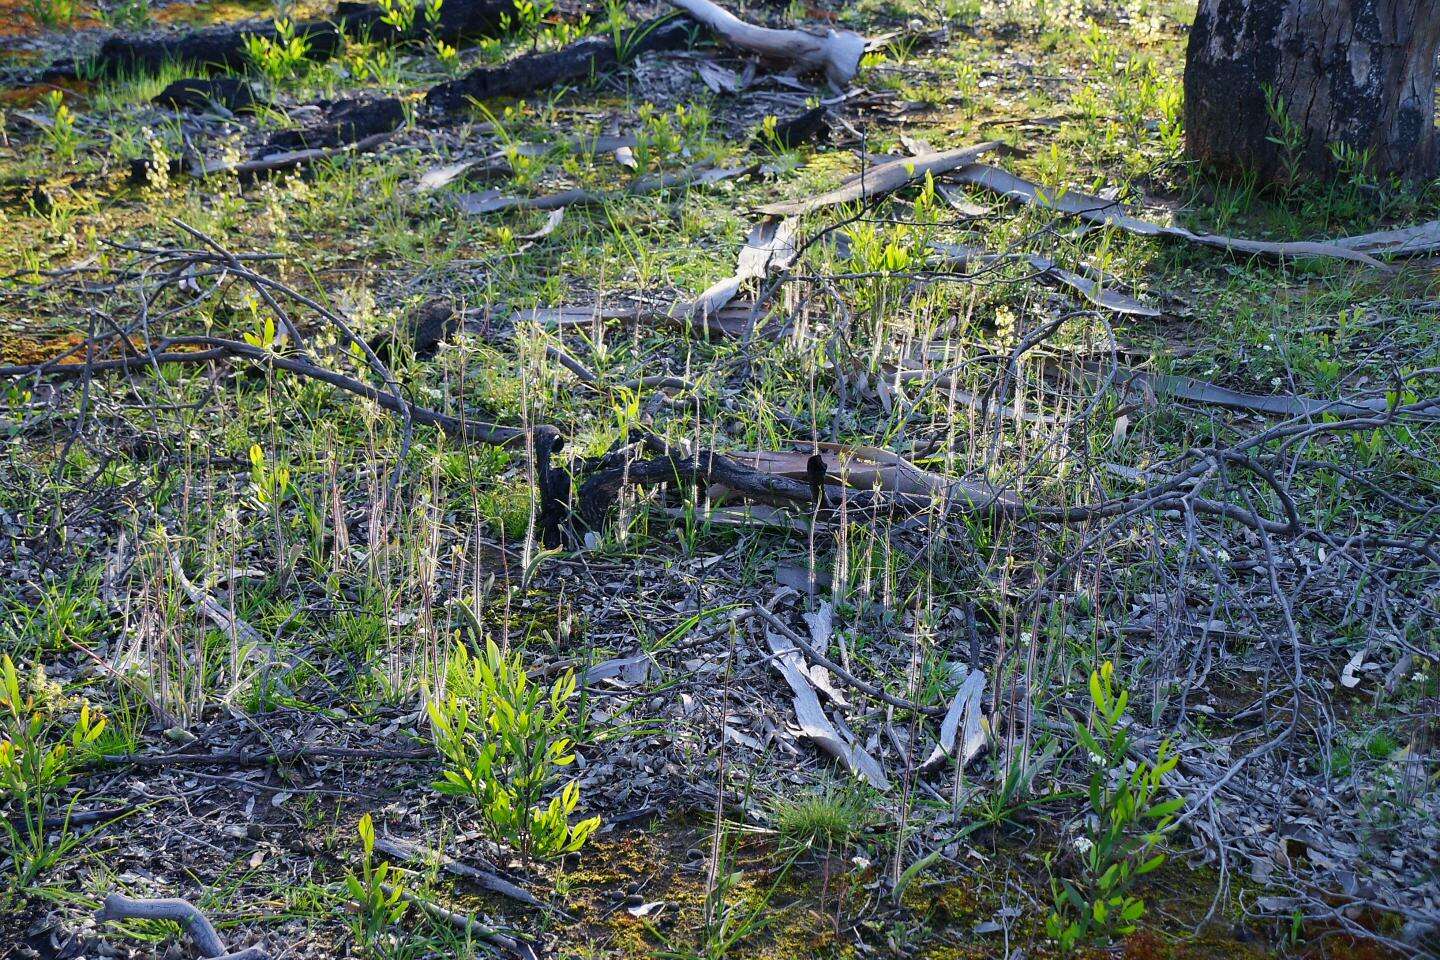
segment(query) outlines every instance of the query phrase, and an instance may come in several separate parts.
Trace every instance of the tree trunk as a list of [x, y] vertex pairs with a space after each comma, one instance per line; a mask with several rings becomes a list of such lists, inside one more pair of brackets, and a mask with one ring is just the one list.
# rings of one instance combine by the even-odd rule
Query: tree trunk
[[1349, 154], [1351, 164], [1365, 155], [1368, 172], [1417, 182], [1437, 173], [1437, 142], [1435, 122], [1436, 53], [1440, 38], [1440, 0], [1200, 0], [1188, 47], [1184, 84], [1187, 153], [1194, 159], [1223, 173], [1257, 172], [1266, 182], [1297, 176], [1331, 176], [1341, 167], [1340, 154]]

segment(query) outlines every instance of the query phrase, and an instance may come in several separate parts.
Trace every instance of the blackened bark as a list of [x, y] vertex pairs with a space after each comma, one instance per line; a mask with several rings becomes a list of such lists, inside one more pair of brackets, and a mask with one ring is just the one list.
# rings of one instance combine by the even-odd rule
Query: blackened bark
[[[1369, 171], [1419, 181], [1435, 175], [1438, 160], [1435, 121], [1435, 58], [1440, 39], [1440, 0], [1201, 0], [1189, 41], [1185, 74], [1186, 145], [1189, 156], [1218, 171], [1232, 174], [1253, 171], [1269, 182], [1294, 173], [1323, 177], [1335, 173], [1338, 144], [1369, 155]], [[1269, 108], [1280, 101], [1296, 135], [1291, 146]]]
[[[383, 22], [384, 12], [379, 6], [341, 0], [332, 18], [302, 21], [294, 25], [295, 35], [306, 38], [310, 59], [327, 59], [337, 53], [345, 39], [368, 39], [385, 45], [433, 36], [453, 44], [479, 36], [497, 36], [503, 31], [502, 17], [515, 18], [515, 0], [445, 0], [436, 24], [427, 24], [422, 9], [417, 9], [412, 27], [403, 32]], [[108, 38], [89, 65], [91, 70], [103, 74], [130, 71], [157, 72], [164, 64], [179, 62], [207, 70], [239, 70], [247, 68], [247, 36], [277, 39], [277, 30], [270, 20], [254, 20], [181, 32], [164, 32]], [[74, 64], [54, 67], [46, 76], [57, 76], [56, 70], [74, 71]]]
[[587, 37], [554, 52], [527, 54], [496, 68], [478, 68], [455, 80], [432, 87], [426, 94], [426, 103], [445, 111], [460, 109], [468, 102], [503, 96], [521, 96], [561, 85], [587, 81], [647, 51], [684, 49], [689, 45], [695, 24], [687, 19], [659, 19], [640, 24], [621, 35], [619, 47], [610, 36]]
[[319, 147], [333, 147], [356, 142], [380, 133], [388, 133], [402, 126], [405, 118], [401, 101], [395, 98], [354, 98], [340, 100], [325, 104], [325, 119], [309, 126], [278, 131], [268, 138], [263, 152], [287, 151]]

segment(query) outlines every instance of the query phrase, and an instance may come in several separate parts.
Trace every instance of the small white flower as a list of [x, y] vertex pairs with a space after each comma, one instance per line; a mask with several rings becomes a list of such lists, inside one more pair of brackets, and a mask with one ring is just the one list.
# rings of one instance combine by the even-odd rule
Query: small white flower
[[1092, 764], [1098, 767], [1102, 767], [1106, 765], [1106, 759], [1102, 756], [1094, 752], [1089, 752], [1089, 759]]
[[1089, 838], [1082, 836], [1078, 836], [1072, 839], [1072, 844], [1076, 851], [1082, 855], [1087, 853], [1093, 848], [1094, 844]]

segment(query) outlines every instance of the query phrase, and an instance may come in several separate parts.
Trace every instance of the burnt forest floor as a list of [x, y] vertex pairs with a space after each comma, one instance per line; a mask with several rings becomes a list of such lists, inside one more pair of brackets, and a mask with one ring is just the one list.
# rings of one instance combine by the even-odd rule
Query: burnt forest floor
[[[858, 30], [872, 42], [847, 90], [779, 72], [697, 30], [686, 42], [550, 88], [443, 108], [423, 98], [434, 85], [663, 14], [669, 8], [520, 9], [496, 37], [389, 44], [350, 36], [330, 58], [260, 51], [236, 70], [260, 101], [253, 111], [154, 102], [193, 65], [101, 72], [82, 65], [110, 33], [228, 23], [272, 10], [242, 2], [0, 3], [7, 89], [0, 93], [0, 800], [0, 958], [198, 956], [173, 921], [94, 919], [106, 894], [189, 899], [233, 950], [257, 946], [273, 957], [1056, 957], [1070, 927], [1080, 955], [1137, 957], [1400, 957], [1435, 951], [1440, 900], [1440, 629], [1440, 292], [1434, 255], [1252, 254], [1063, 215], [1066, 197], [1102, 198], [1152, 222], [1264, 241], [1329, 240], [1436, 219], [1440, 184], [1392, 185], [1351, 157], [1335, 184], [1269, 187], [1215, 180], [1184, 162], [1181, 78], [1189, 5], [877, 0], [732, 6], [753, 23]], [[1042, 188], [1020, 203], [953, 166], [926, 178], [897, 160], [990, 142], [981, 160]], [[525, 761], [579, 850], [547, 849], [525, 813], [505, 819]], [[758, 211], [887, 168], [900, 178], [874, 195], [785, 216]], [[786, 143], [786, 122], [819, 105], [825, 122]], [[83, 61], [72, 77], [31, 75], [64, 57]], [[696, 299], [732, 274], [740, 280], [702, 313]], [[374, 136], [335, 121], [358, 103]], [[489, 774], [464, 764], [500, 742]]]

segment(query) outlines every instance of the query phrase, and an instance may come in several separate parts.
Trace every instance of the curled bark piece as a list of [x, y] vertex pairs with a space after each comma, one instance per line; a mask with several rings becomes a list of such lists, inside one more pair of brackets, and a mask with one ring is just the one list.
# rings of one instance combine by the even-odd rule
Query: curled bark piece
[[522, 96], [540, 90], [549, 90], [560, 85], [584, 81], [629, 62], [642, 53], [661, 50], [680, 50], [689, 46], [694, 25], [684, 20], [664, 18], [645, 22], [623, 33], [617, 46], [615, 38], [598, 36], [585, 38], [554, 52], [526, 54], [496, 68], [478, 68], [455, 80], [436, 85], [426, 93], [426, 104], [442, 110], [456, 110], [464, 107], [468, 102], [503, 96]]
[[724, 42], [739, 49], [754, 53], [798, 72], [823, 70], [830, 83], [837, 87], [846, 87], [857, 73], [866, 44], [865, 37], [850, 31], [827, 30], [824, 35], [797, 30], [764, 28], [741, 20], [709, 0], [669, 0], [672, 4], [712, 30]]
[[736, 270], [732, 276], [713, 284], [702, 293], [691, 307], [692, 315], [704, 319], [716, 314], [733, 300], [747, 280], [764, 278], [772, 271], [785, 269], [793, 263], [798, 254], [796, 239], [799, 221], [794, 218], [767, 218], [752, 229], [738, 258]]
[[95, 916], [99, 922], [133, 919], [165, 920], [179, 923], [194, 942], [201, 956], [213, 960], [266, 960], [268, 955], [262, 948], [254, 947], [228, 954], [213, 926], [200, 910], [185, 900], [177, 898], [135, 899], [118, 892], [111, 892], [105, 899]]
[[852, 738], [844, 736], [823, 710], [799, 650], [776, 633], [766, 630], [766, 641], [773, 655], [772, 662], [791, 688], [795, 713], [803, 735], [836, 759], [852, 773], [863, 777], [875, 788], [884, 791], [890, 789], [890, 782], [879, 762]]
[[1196, 233], [1182, 227], [1162, 225], [1133, 216], [1124, 204], [1077, 192], [1046, 188], [994, 166], [972, 162], [951, 175], [960, 182], [976, 186], [1009, 199], [1075, 216], [1090, 223], [1108, 225], [1141, 236], [1172, 238], [1242, 254], [1255, 254], [1288, 259], [1318, 257], [1346, 260], [1385, 270], [1390, 268], [1368, 253], [1333, 242], [1295, 241], [1262, 241], [1204, 233]]
[[[983, 749], [987, 738], [981, 702], [985, 687], [984, 671], [974, 670], [967, 674], [943, 718], [936, 747], [921, 766], [922, 770], [934, 769], [948, 758], [955, 758], [961, 770]], [[963, 737], [959, 735], [963, 720]]]
[[896, 159], [876, 165], [848, 179], [838, 188], [807, 199], [766, 205], [759, 208], [762, 213], [785, 216], [805, 214], [825, 207], [883, 196], [913, 181], [922, 179], [928, 174], [936, 177], [974, 162], [979, 156], [1002, 147], [999, 142], [991, 141], [969, 147]]

